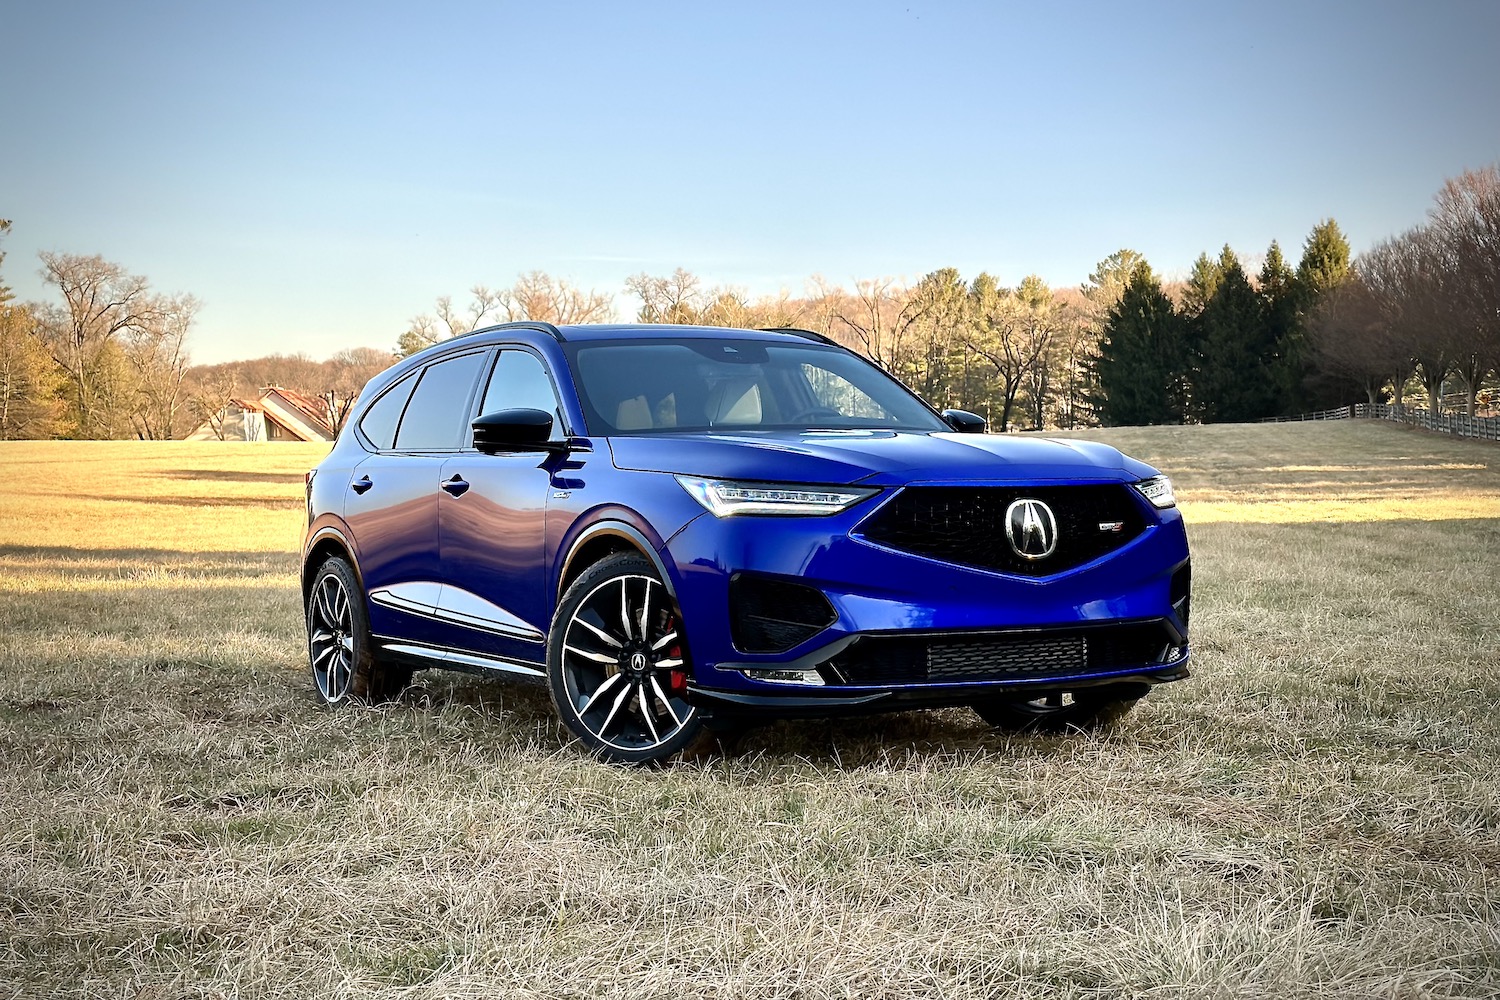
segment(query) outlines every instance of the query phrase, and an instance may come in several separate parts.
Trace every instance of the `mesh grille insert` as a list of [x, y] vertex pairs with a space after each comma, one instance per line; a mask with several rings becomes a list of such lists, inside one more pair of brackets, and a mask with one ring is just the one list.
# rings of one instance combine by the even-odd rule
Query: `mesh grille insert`
[[[1138, 536], [1146, 527], [1145, 517], [1125, 484], [1036, 487], [908, 487], [864, 522], [856, 532], [872, 542], [947, 562], [1026, 576], [1044, 576], [1067, 570], [1108, 554]], [[1042, 501], [1050, 508], [1056, 520], [1057, 542], [1054, 553], [1036, 561], [1020, 558], [1012, 548], [1005, 532], [1006, 511], [1014, 501], [1026, 498]]]
[[734, 576], [730, 583], [731, 635], [735, 646], [743, 652], [758, 653], [778, 653], [791, 649], [831, 624], [837, 616], [824, 593], [812, 587], [742, 573]]
[[851, 685], [874, 686], [915, 683], [946, 683], [1017, 680], [1080, 675], [1136, 666], [1149, 667], [1162, 663], [1162, 655], [1173, 642], [1172, 633], [1159, 621], [1054, 630], [918, 636], [863, 636], [828, 662], [830, 677]]

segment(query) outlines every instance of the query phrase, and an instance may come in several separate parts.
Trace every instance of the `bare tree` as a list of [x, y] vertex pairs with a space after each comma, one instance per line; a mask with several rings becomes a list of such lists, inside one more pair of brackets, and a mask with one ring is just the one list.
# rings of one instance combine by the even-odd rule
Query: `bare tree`
[[1362, 259], [1355, 262], [1348, 280], [1328, 290], [1306, 318], [1309, 342], [1318, 365], [1323, 370], [1355, 380], [1362, 386], [1371, 405], [1379, 403], [1381, 390], [1388, 382], [1403, 383], [1412, 373], [1414, 366], [1410, 353], [1388, 323], [1386, 315], [1362, 272], [1368, 264]]
[[147, 328], [161, 320], [162, 301], [151, 293], [147, 280], [99, 257], [42, 252], [43, 278], [61, 292], [65, 307], [43, 311], [44, 338], [55, 360], [67, 374], [78, 433], [83, 437], [113, 437], [128, 427], [130, 389], [128, 368], [117, 342], [124, 331]]
[[640, 273], [630, 276], [626, 281], [626, 288], [641, 299], [642, 305], [637, 315], [638, 322], [646, 323], [690, 324], [699, 322], [699, 318], [711, 304], [698, 276], [680, 267], [670, 275], [656, 276]]
[[200, 304], [193, 296], [157, 297], [151, 314], [144, 322], [121, 331], [124, 354], [135, 375], [136, 402], [131, 414], [131, 422], [137, 437], [147, 440], [171, 440], [180, 436], [179, 417], [188, 397], [183, 385], [188, 363], [186, 344], [187, 336]]
[[908, 342], [915, 326], [924, 318], [934, 301], [914, 296], [893, 278], [884, 277], [857, 281], [853, 295], [840, 304], [835, 318], [844, 330], [853, 337], [860, 351], [888, 372], [898, 373], [907, 355]]
[[397, 358], [392, 353], [371, 348], [362, 347], [340, 351], [324, 364], [324, 388], [317, 394], [325, 409], [325, 417], [336, 434], [341, 431], [355, 402], [366, 383], [372, 378], [390, 366]]
[[441, 341], [479, 328], [488, 323], [510, 322], [527, 319], [560, 324], [586, 323], [607, 321], [613, 314], [613, 302], [608, 294], [578, 288], [565, 279], [556, 278], [541, 271], [532, 271], [520, 276], [510, 288], [495, 290], [481, 284], [470, 288], [470, 301], [459, 308], [448, 295], [436, 299], [436, 315], [423, 314], [413, 318], [398, 339], [396, 356], [407, 356]]
[[241, 374], [233, 365], [218, 365], [194, 373], [192, 384], [188, 397], [188, 408], [201, 424], [207, 424], [218, 440], [225, 440], [225, 422], [229, 406], [240, 389]]
[[1437, 290], [1438, 321], [1446, 329], [1451, 343], [1455, 371], [1465, 383], [1467, 413], [1474, 416], [1480, 384], [1500, 363], [1500, 165], [1468, 172], [1447, 181], [1437, 196], [1424, 231], [1424, 244]]
[[[1057, 324], [1050, 290], [1037, 276], [1029, 276], [1013, 293], [999, 288], [986, 275], [980, 275], [970, 289], [976, 322], [973, 334], [968, 342], [969, 347], [992, 367], [1001, 395], [1000, 431], [1007, 430], [1020, 389], [1042, 360]], [[1038, 393], [1045, 398], [1045, 385], [1041, 385]]]

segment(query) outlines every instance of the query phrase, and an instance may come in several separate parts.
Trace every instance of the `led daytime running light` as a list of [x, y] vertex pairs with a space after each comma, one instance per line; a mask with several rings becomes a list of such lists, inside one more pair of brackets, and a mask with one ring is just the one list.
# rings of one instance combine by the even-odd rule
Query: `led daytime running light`
[[1166, 509], [1176, 506], [1176, 499], [1170, 479], [1164, 475], [1159, 475], [1134, 484], [1134, 488], [1157, 509]]
[[696, 477], [676, 476], [678, 483], [706, 509], [719, 518], [745, 514], [826, 516], [842, 511], [876, 492], [872, 489], [853, 487], [805, 486], [768, 483], [701, 479]]

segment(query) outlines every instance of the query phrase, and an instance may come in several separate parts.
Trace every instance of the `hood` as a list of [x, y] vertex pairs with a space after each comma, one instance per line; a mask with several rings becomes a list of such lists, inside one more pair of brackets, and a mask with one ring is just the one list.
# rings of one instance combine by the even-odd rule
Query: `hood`
[[773, 482], [890, 486], [917, 483], [999, 483], [1059, 481], [1130, 482], [1155, 474], [1151, 468], [1097, 442], [997, 435], [866, 431], [813, 431], [668, 434], [616, 437], [608, 439], [616, 466], [622, 469]]

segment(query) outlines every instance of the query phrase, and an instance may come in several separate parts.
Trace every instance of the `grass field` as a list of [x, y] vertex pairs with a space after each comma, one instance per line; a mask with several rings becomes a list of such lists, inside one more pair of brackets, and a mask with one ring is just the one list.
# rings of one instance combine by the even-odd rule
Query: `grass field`
[[1163, 996], [1301, 998], [1500, 997], [1500, 448], [1365, 422], [1093, 431], [1174, 475], [1195, 551], [1194, 679], [1161, 689], [1105, 737], [1001, 737], [959, 709], [861, 721], [785, 723], [752, 733], [736, 753], [653, 772], [601, 767], [567, 745], [540, 691], [459, 676], [429, 675], [396, 706], [325, 713], [315, 706], [304, 668], [296, 579], [303, 473], [320, 451], [300, 445], [0, 443], [0, 997], [962, 998]]

